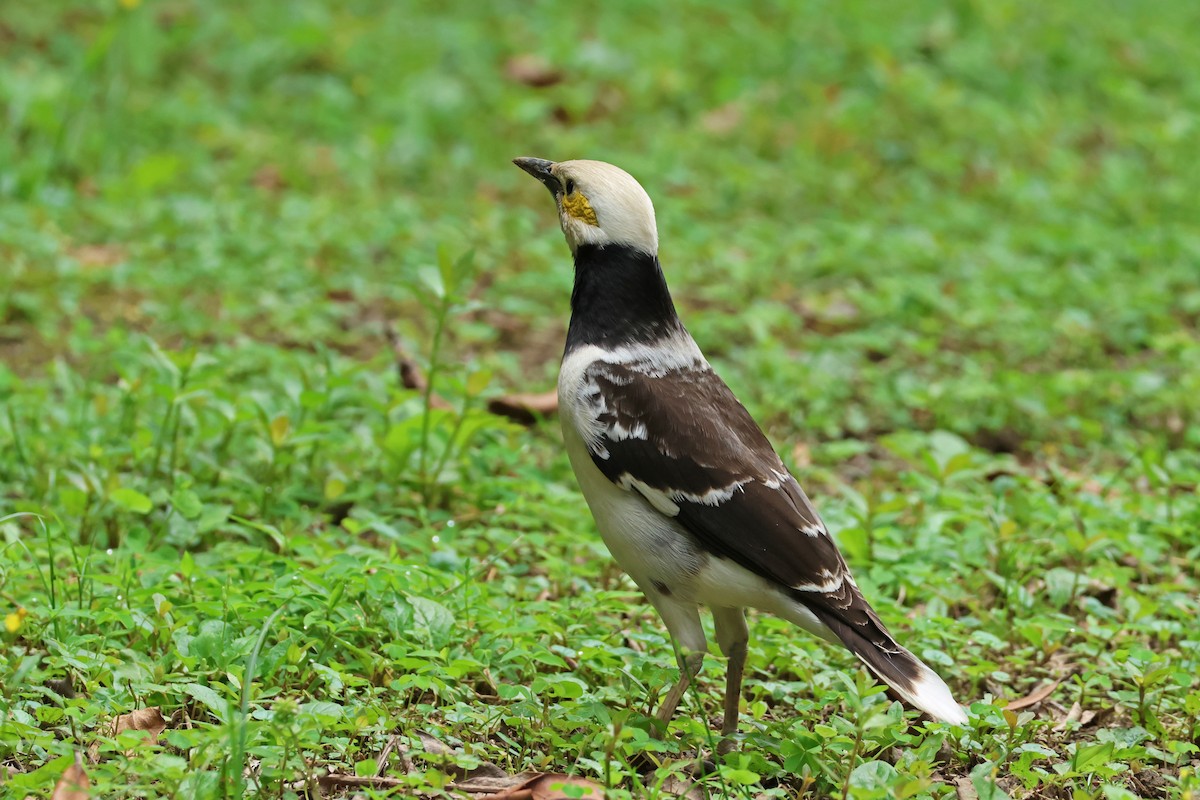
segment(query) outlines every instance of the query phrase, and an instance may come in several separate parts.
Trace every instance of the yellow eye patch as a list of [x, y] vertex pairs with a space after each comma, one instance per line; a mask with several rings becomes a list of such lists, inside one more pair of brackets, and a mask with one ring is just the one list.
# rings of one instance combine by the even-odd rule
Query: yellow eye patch
[[562, 208], [569, 215], [592, 226], [598, 226], [597, 216], [583, 192], [576, 191], [568, 195], [564, 195], [562, 199]]

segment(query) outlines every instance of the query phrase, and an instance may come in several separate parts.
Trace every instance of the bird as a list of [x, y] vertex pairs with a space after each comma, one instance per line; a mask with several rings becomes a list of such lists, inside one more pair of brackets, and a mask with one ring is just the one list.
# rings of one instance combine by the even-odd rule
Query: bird
[[968, 718], [944, 681], [930, 667], [898, 643], [864, 597], [821, 516], [748, 411], [713, 369], [678, 316], [658, 256], [658, 234], [653, 202], [638, 181], [619, 167], [596, 160], [558, 161], [523, 156], [512, 161], [550, 190], [575, 267], [569, 322], [558, 382], [559, 412], [566, 454], [605, 545], [658, 613], [673, 640], [681, 675], [667, 692], [655, 716], [665, 728], [702, 665], [708, 644], [698, 611], [703, 605], [711, 609], [716, 642], [727, 660], [721, 754], [734, 750], [749, 634], [745, 611], [748, 607], [780, 617], [821, 638], [844, 646], [901, 699], [938, 721], [962, 726]]

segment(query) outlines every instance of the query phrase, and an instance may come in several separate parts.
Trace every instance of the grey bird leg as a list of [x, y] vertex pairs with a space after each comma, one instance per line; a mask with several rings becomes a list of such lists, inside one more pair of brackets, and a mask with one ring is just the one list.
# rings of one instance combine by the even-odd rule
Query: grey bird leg
[[671, 688], [655, 716], [660, 721], [665, 725], [671, 720], [682, 698], [692, 679], [701, 669], [704, 655], [703, 651], [684, 652], [681, 648], [679, 660], [681, 675], [679, 679]]
[[718, 744], [717, 752], [723, 755], [736, 749], [736, 742], [729, 737], [737, 732], [738, 726], [740, 695], [748, 644], [748, 629], [746, 624], [744, 610], [740, 608], [713, 608], [715, 637], [722, 652], [728, 659], [726, 678], [726, 691], [724, 701], [724, 716], [722, 728], [722, 741]]
[[664, 621], [676, 645], [681, 677], [668, 693], [655, 717], [665, 725], [669, 722], [691, 681], [700, 670], [707, 647], [707, 641], [699, 615], [698, 606], [693, 602], [684, 602], [672, 596], [666, 585], [648, 580], [639, 584]]

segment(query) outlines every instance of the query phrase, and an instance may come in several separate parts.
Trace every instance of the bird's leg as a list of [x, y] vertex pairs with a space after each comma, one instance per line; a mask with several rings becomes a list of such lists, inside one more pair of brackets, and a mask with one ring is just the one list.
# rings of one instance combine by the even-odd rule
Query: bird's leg
[[692, 679], [701, 669], [704, 655], [704, 651], [685, 651], [681, 648], [679, 656], [681, 675], [678, 681], [671, 688], [655, 716], [665, 726], [672, 718], [682, 698]]
[[739, 713], [740, 695], [748, 644], [748, 631], [743, 608], [716, 608], [714, 613], [715, 634], [722, 653], [727, 656], [726, 691], [724, 701], [724, 716], [722, 728], [722, 739], [717, 748], [718, 753], [722, 755], [733, 751], [736, 747], [735, 741], [729, 737], [737, 732]]
[[682, 602], [671, 596], [669, 589], [651, 581], [646, 595], [659, 612], [672, 636], [676, 646], [681, 675], [675, 685], [671, 688], [655, 716], [665, 727], [673, 716], [678, 705], [692, 680], [702, 667], [704, 655], [707, 649], [707, 640], [699, 616], [698, 607], [693, 603]]

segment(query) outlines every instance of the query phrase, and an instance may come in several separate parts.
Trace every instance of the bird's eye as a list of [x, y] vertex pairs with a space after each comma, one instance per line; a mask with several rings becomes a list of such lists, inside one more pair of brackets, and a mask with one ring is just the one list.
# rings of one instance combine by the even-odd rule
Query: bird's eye
[[575, 182], [571, 179], [568, 178], [565, 183], [565, 190], [568, 195], [575, 193]]

